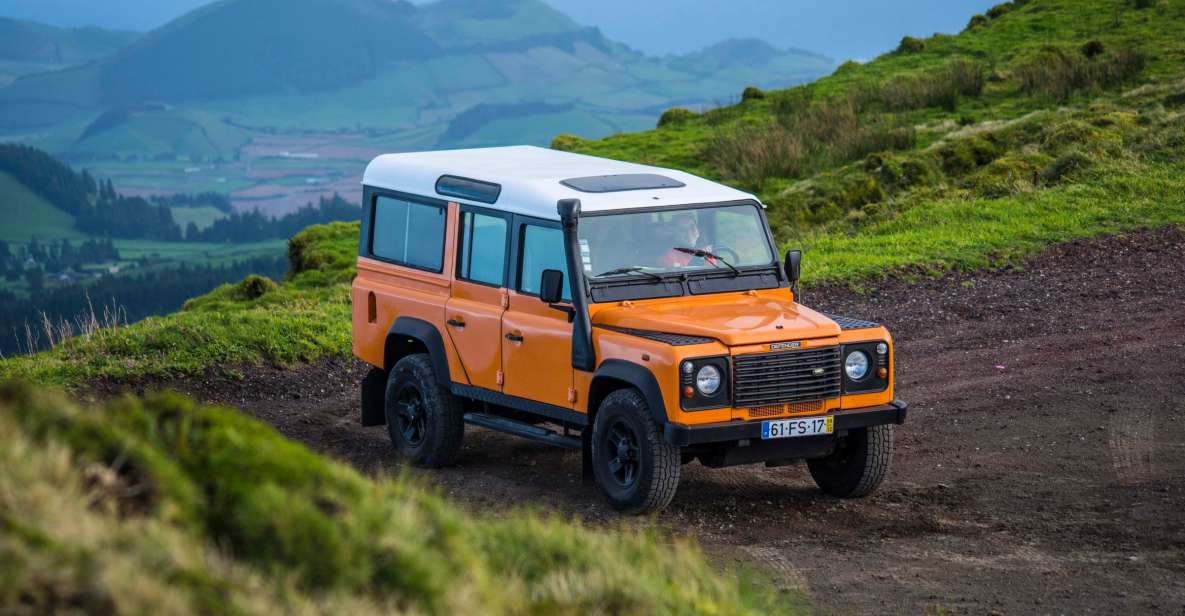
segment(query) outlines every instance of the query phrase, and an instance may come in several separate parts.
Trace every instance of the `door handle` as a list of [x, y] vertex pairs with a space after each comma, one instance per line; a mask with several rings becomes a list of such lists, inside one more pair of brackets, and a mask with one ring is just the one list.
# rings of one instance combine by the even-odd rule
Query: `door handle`
[[522, 335], [513, 333], [509, 333], [505, 335], [505, 339], [515, 342], [523, 342], [524, 339]]
[[448, 325], [456, 328], [465, 328], [465, 323], [461, 320], [453, 318], [454, 319], [448, 319], [446, 322]]

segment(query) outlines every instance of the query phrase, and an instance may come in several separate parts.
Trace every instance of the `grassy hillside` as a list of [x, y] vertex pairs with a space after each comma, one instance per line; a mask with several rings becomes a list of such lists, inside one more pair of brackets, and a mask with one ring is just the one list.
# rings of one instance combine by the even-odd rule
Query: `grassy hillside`
[[746, 576], [712, 571], [696, 547], [645, 529], [590, 530], [576, 523], [519, 512], [495, 518], [470, 517], [408, 478], [369, 480], [343, 464], [328, 461], [232, 409], [201, 407], [175, 395], [117, 399], [103, 406], [81, 407], [56, 394], [12, 382], [0, 384], [0, 565], [0, 612], [40, 613], [68, 608], [85, 613], [352, 613], [481, 614], [572, 613], [643, 614], [795, 614], [803, 599], [795, 594], [777, 596]]
[[27, 242], [32, 235], [46, 240], [63, 238], [76, 239], [85, 238], [86, 235], [74, 229], [74, 217], [51, 204], [19, 182], [10, 173], [0, 172], [0, 214], [3, 218], [3, 223], [0, 227], [0, 240], [11, 242]]
[[[845, 64], [831, 76], [806, 86], [774, 92], [755, 92], [742, 103], [701, 114], [672, 110], [655, 130], [589, 141], [566, 135], [556, 139], [553, 147], [686, 169], [756, 192], [770, 207], [769, 216], [781, 242], [811, 249], [810, 262], [826, 277], [883, 272], [883, 267], [919, 264], [930, 266], [983, 265], [989, 255], [1021, 252], [1051, 241], [1140, 225], [1182, 221], [1183, 213], [1177, 185], [1182, 158], [1185, 46], [1178, 34], [1185, 25], [1185, 1], [1135, 2], [1127, 0], [1029, 0], [1002, 4], [973, 19], [961, 35], [904, 39], [898, 49], [865, 65]], [[853, 269], [833, 265], [840, 249]]]
[[0, 17], [0, 88], [22, 76], [35, 73], [55, 70], [68, 66], [85, 63], [111, 54], [134, 41], [138, 34], [132, 32], [114, 31], [94, 27], [78, 28], [60, 28], [34, 22]]

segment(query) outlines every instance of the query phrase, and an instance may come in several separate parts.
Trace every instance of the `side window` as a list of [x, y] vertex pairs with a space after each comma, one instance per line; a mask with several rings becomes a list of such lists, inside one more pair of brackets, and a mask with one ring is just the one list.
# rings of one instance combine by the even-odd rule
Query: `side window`
[[492, 285], [503, 286], [507, 247], [508, 224], [505, 218], [467, 211], [461, 213], [461, 232], [458, 250], [458, 261], [457, 276], [461, 278]]
[[538, 295], [542, 272], [546, 269], [556, 269], [564, 272], [564, 300], [570, 300], [570, 282], [564, 252], [562, 233], [560, 229], [527, 224], [522, 226], [521, 257], [518, 291]]
[[445, 211], [443, 207], [418, 203], [379, 195], [375, 201], [370, 252], [377, 257], [405, 265], [438, 272], [442, 271], [445, 223]]

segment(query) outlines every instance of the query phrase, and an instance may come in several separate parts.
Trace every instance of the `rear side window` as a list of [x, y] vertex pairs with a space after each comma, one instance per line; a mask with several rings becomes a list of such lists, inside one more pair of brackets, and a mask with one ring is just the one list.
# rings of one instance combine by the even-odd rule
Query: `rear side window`
[[538, 296], [542, 273], [546, 269], [556, 269], [564, 273], [564, 290], [563, 297], [566, 301], [571, 299], [569, 275], [567, 268], [561, 229], [532, 225], [523, 225], [519, 286], [518, 290]]
[[371, 253], [376, 257], [399, 264], [438, 272], [442, 271], [445, 224], [445, 211], [443, 207], [419, 203], [379, 195], [375, 201], [371, 243]]
[[507, 248], [508, 224], [506, 218], [466, 211], [461, 213], [461, 234], [458, 249], [458, 277], [473, 281], [503, 287]]

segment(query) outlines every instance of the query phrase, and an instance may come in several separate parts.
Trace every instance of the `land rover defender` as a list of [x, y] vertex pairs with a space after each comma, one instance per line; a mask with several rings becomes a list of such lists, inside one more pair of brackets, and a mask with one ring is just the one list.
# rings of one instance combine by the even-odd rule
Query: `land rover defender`
[[533, 147], [509, 147], [383, 155], [366, 168], [357, 276], [352, 285], [353, 353], [373, 367], [362, 383], [361, 422], [367, 426], [386, 425], [396, 452], [414, 464], [433, 468], [457, 461], [467, 423], [581, 451], [585, 475], [617, 510], [634, 513], [661, 510], [675, 495], [682, 465], [696, 461], [709, 467], [762, 463], [772, 466], [804, 461], [821, 490], [836, 497], [858, 497], [873, 491], [884, 479], [892, 454], [893, 426], [906, 420], [907, 404], [894, 398], [894, 348], [890, 333], [877, 323], [816, 312], [796, 302], [801, 254], [792, 250], [779, 260], [762, 204], [753, 195], [683, 172]]

